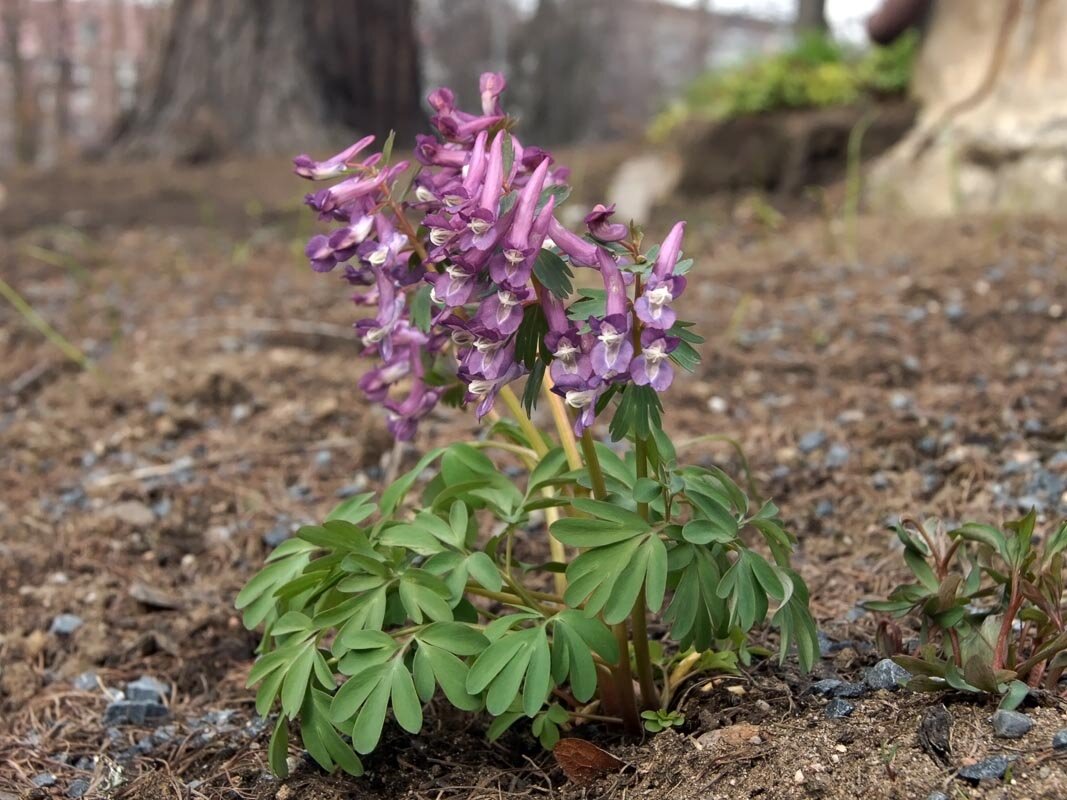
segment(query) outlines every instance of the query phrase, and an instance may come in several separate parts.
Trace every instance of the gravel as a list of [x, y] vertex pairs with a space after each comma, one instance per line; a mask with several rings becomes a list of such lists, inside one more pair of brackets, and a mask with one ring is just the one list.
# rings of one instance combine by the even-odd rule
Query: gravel
[[999, 709], [992, 716], [992, 725], [997, 736], [1001, 738], [1016, 739], [1023, 737], [1032, 729], [1034, 723], [1028, 716], [1020, 712]]
[[136, 680], [127, 684], [126, 693], [127, 700], [163, 704], [169, 695], [171, 689], [167, 684], [147, 675], [143, 675]]
[[105, 709], [103, 720], [104, 725], [116, 725], [129, 724], [140, 725], [151, 724], [169, 717], [169, 710], [161, 703], [149, 701], [119, 700], [111, 703]]
[[976, 783], [984, 779], [1000, 779], [1014, 760], [1013, 756], [997, 755], [960, 768], [956, 776]]
[[82, 618], [74, 614], [65, 613], [60, 614], [53, 618], [49, 630], [50, 633], [62, 636], [70, 636], [84, 624]]
[[1054, 750], [1059, 751], [1067, 750], [1067, 728], [1059, 730], [1055, 733], [1052, 739], [1052, 746]]
[[880, 661], [865, 674], [865, 683], [874, 690], [884, 690], [895, 691], [910, 680], [912, 674], [888, 658]]
[[841, 719], [849, 716], [855, 711], [855, 706], [846, 700], [839, 698], [835, 698], [830, 701], [825, 708], [824, 712], [826, 717], [830, 719]]

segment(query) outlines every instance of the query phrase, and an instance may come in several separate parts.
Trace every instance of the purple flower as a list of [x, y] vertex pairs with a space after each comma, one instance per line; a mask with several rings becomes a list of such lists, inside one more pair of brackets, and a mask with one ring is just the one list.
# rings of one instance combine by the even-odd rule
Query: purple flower
[[609, 242], [620, 241], [626, 238], [629, 233], [629, 227], [622, 223], [611, 223], [610, 219], [615, 210], [615, 203], [608, 206], [597, 204], [585, 218], [585, 222], [593, 236], [602, 241]]
[[317, 272], [329, 272], [335, 267], [337, 262], [334, 256], [334, 250], [329, 243], [329, 237], [322, 235], [316, 235], [309, 240], [305, 249], [305, 255], [309, 258], [313, 270]]
[[466, 150], [453, 144], [442, 144], [435, 137], [419, 133], [416, 138], [415, 154], [418, 161], [422, 164], [429, 166], [449, 167], [457, 169], [461, 169], [467, 163], [468, 157]]
[[524, 370], [518, 363], [512, 362], [503, 374], [495, 378], [475, 378], [469, 381], [466, 398], [468, 402], [479, 401], [476, 410], [476, 416], [480, 420], [492, 410], [497, 395], [502, 387], [524, 374]]
[[601, 320], [594, 317], [589, 318], [589, 325], [593, 330], [596, 340], [590, 355], [592, 368], [597, 375], [606, 380], [610, 380], [626, 373], [635, 352], [630, 337], [630, 320], [627, 314], [611, 314]]
[[675, 337], [664, 336], [661, 331], [649, 328], [641, 333], [641, 353], [631, 362], [630, 373], [635, 384], [643, 386], [649, 385], [658, 392], [663, 392], [670, 386], [673, 379], [673, 368], [670, 363], [669, 356], [681, 341]]
[[580, 437], [586, 429], [594, 425], [596, 413], [596, 405], [606, 386], [599, 382], [577, 379], [564, 379], [554, 385], [552, 391], [563, 397], [566, 404], [578, 411], [573, 427], [575, 435]]
[[550, 222], [548, 230], [548, 237], [557, 248], [567, 255], [571, 262], [576, 265], [589, 267], [597, 264], [597, 253], [599, 249], [596, 245], [581, 238], [570, 231], [553, 218]]
[[469, 270], [459, 263], [449, 263], [442, 272], [432, 274], [426, 277], [432, 284], [431, 299], [436, 303], [449, 308], [456, 308], [466, 304], [470, 299], [477, 284], [477, 273]]
[[485, 329], [508, 335], [514, 333], [519, 327], [522, 321], [524, 313], [524, 303], [531, 293], [527, 288], [518, 289], [501, 289], [484, 300], [479, 309], [477, 316], [479, 322]]
[[486, 73], [481, 75], [479, 85], [483, 114], [490, 116], [498, 116], [503, 114], [499, 98], [508, 85], [502, 73]]
[[685, 222], [679, 222], [672, 229], [663, 243], [648, 281], [641, 296], [634, 303], [635, 313], [644, 324], [660, 330], [669, 330], [676, 322], [676, 315], [670, 305], [685, 290], [686, 282], [685, 277], [673, 275], [673, 269], [678, 260], [685, 227]]
[[302, 177], [313, 180], [323, 180], [337, 177], [345, 173], [354, 157], [374, 141], [375, 136], [368, 136], [361, 139], [342, 152], [324, 161], [316, 161], [306, 154], [301, 154], [293, 159], [294, 171]]

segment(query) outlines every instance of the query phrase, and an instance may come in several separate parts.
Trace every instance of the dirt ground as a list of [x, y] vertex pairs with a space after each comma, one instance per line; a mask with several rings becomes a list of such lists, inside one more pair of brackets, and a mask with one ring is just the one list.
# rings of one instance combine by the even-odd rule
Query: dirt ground
[[[232, 608], [233, 597], [270, 550], [266, 542], [324, 514], [344, 493], [376, 485], [399, 453], [354, 386], [363, 366], [350, 327], [354, 314], [340, 279], [313, 275], [299, 255], [311, 222], [297, 211], [300, 189], [277, 163], [176, 172], [96, 169], [12, 178], [0, 220], [0, 274], [50, 323], [96, 361], [95, 372], [78, 370], [6, 303], [0, 309], [0, 797], [231, 798], [670, 798], [924, 798], [936, 790], [955, 798], [1057, 798], [1067, 796], [1067, 754], [1051, 750], [1052, 733], [1067, 726], [1061, 703], [1028, 709], [1036, 727], [1020, 741], [993, 738], [989, 706], [968, 700], [871, 691], [848, 719], [828, 719], [809, 684], [818, 677], [856, 679], [873, 660], [874, 618], [855, 609], [859, 600], [885, 594], [901, 576], [899, 553], [884, 525], [901, 513], [997, 522], [1036, 505], [1046, 526], [1067, 511], [1067, 222], [991, 218], [942, 221], [843, 220], [823, 214], [772, 215], [757, 202], [732, 209], [714, 202], [672, 210], [691, 219], [688, 252], [699, 259], [682, 310], [708, 339], [700, 374], [677, 379], [668, 402], [668, 426], [678, 442], [710, 432], [735, 437], [749, 456], [761, 493], [774, 497], [801, 540], [798, 556], [828, 648], [813, 677], [763, 662], [741, 675], [691, 683], [682, 702], [686, 727], [636, 743], [591, 726], [574, 732], [613, 751], [628, 767], [589, 787], [575, 787], [522, 730], [486, 744], [485, 723], [435, 708], [417, 739], [391, 728], [362, 780], [326, 776], [293, 751], [294, 776], [281, 783], [266, 770], [267, 723], [257, 719], [245, 681], [256, 644]], [[104, 722], [109, 693], [144, 674], [165, 682], [170, 716], [153, 727]], [[944, 767], [920, 749], [916, 733], [923, 710], [944, 700], [954, 720], [952, 765]], [[416, 447], [475, 435], [471, 416], [445, 411], [427, 421]], [[1005, 780], [972, 784], [953, 776], [958, 767], [998, 753], [1016, 758]], [[739, 472], [739, 460], [725, 444], [703, 444], [689, 453]], [[759, 728], [741, 742], [707, 735], [740, 722]], [[58, 632], [61, 613], [82, 620], [71, 633]]]

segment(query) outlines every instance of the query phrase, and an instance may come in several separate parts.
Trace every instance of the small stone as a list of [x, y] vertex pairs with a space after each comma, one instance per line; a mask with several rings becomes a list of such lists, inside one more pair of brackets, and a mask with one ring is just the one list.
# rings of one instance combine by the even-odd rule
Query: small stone
[[64, 613], [56, 616], [52, 621], [49, 630], [50, 633], [62, 636], [70, 636], [84, 624], [82, 618], [74, 614]]
[[253, 413], [253, 409], [251, 405], [247, 403], [237, 403], [231, 409], [231, 419], [235, 422], [240, 422], [250, 417]]
[[834, 698], [826, 706], [824, 712], [826, 717], [830, 719], [841, 719], [849, 716], [855, 711], [855, 706], [846, 700], [839, 698]]
[[57, 780], [54, 774], [48, 772], [44, 772], [36, 775], [31, 779], [31, 783], [38, 788], [43, 788], [53, 786], [55, 785]]
[[287, 491], [291, 499], [299, 501], [309, 501], [312, 497], [313, 493], [312, 488], [304, 484], [295, 484], [288, 487]]
[[866, 673], [865, 682], [873, 689], [895, 691], [911, 679], [911, 673], [888, 658], [880, 661]]
[[1015, 759], [1004, 755], [996, 755], [966, 766], [961, 767], [957, 773], [958, 777], [977, 783], [984, 779], [997, 779], [1002, 778], [1008, 768]]
[[814, 510], [817, 517], [824, 519], [830, 516], [834, 513], [834, 503], [828, 499], [821, 499]]
[[328, 450], [324, 450], [316, 452], [314, 459], [315, 466], [322, 469], [329, 467], [333, 459], [333, 453]]
[[1059, 730], [1055, 733], [1052, 739], [1052, 748], [1057, 751], [1067, 750], [1067, 728]]
[[943, 792], [939, 791], [934, 791], [928, 795], [927, 800], [950, 800], [949, 796]]
[[168, 708], [157, 702], [143, 701], [119, 700], [109, 704], [105, 710], [103, 721], [105, 725], [116, 725], [127, 724], [142, 725], [155, 722], [166, 718], [169, 714]]
[[143, 701], [159, 703], [164, 703], [169, 695], [170, 687], [166, 684], [150, 676], [143, 675], [136, 680], [127, 684], [126, 693], [127, 699], [133, 701]]
[[868, 691], [868, 687], [861, 683], [854, 683], [844, 682], [833, 690], [832, 696], [836, 698], [849, 698], [853, 699], [862, 697], [866, 695]]
[[817, 695], [826, 697], [833, 696], [835, 691], [845, 683], [839, 679], [829, 678], [814, 682], [811, 687], [811, 691]]
[[1016, 739], [1020, 738], [1027, 734], [1033, 727], [1033, 721], [1026, 715], [1020, 712], [999, 709], [992, 715], [992, 725], [997, 736], [1001, 738]]
[[147, 528], [155, 522], [155, 516], [150, 508], [139, 501], [123, 501], [112, 506], [108, 511], [111, 516], [135, 528]]
[[97, 674], [92, 671], [86, 671], [76, 676], [72, 682], [73, 687], [79, 691], [92, 691], [98, 688], [99, 684]]
[[872, 477], [871, 484], [874, 489], [878, 491], [883, 491], [890, 487], [888, 476], [884, 472], [878, 471]]
[[802, 770], [798, 769], [794, 775], [794, 782], [797, 784], [802, 784], [806, 782], [806, 778]]
[[708, 405], [709, 410], [715, 413], [725, 413], [728, 407], [726, 400], [718, 396], [714, 396], [709, 399]]
[[798, 449], [803, 453], [808, 454], [820, 448], [825, 444], [827, 437], [826, 433], [820, 430], [816, 430], [804, 434], [799, 440], [797, 444]]
[[82, 798], [86, 797], [90, 789], [90, 782], [82, 778], [78, 778], [71, 782], [66, 793], [69, 798]]
[[847, 463], [850, 457], [850, 450], [846, 445], [839, 443], [834, 443], [828, 450], [824, 462], [826, 469], [838, 469], [844, 467]]

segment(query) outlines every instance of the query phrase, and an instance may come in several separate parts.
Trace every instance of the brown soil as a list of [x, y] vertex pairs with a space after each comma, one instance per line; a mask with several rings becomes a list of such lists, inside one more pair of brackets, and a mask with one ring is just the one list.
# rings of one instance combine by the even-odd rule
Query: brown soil
[[[232, 609], [233, 596], [268, 552], [260, 537], [279, 524], [317, 519], [354, 480], [375, 484], [398, 455], [353, 385], [361, 369], [343, 284], [308, 272], [299, 254], [304, 228], [282, 165], [229, 165], [222, 173], [143, 171], [136, 187], [100, 170], [51, 177], [21, 176], [7, 186], [12, 205], [0, 219], [0, 273], [53, 325], [98, 361], [96, 373], [79, 372], [5, 303], [0, 318], [0, 797], [63, 797], [77, 778], [91, 782], [90, 797], [145, 798], [794, 798], [921, 798], [938, 789], [954, 797], [1067, 797], [1063, 756], [1050, 750], [1052, 732], [1067, 726], [1060, 704], [1031, 709], [1036, 728], [1019, 742], [993, 739], [987, 704], [947, 697], [954, 723], [954, 766], [999, 752], [1018, 756], [1008, 784], [967, 785], [919, 749], [916, 733], [921, 710], [940, 699], [884, 691], [859, 700], [852, 718], [829, 721], [795, 669], [761, 662], [740, 677], [702, 680], [687, 687], [684, 729], [631, 743], [592, 727], [574, 733], [601, 742], [629, 766], [585, 789], [573, 786], [521, 730], [486, 745], [484, 724], [435, 706], [420, 738], [392, 729], [361, 780], [326, 776], [294, 753], [294, 777], [281, 784], [264, 767], [268, 728], [255, 719], [251, 693], [243, 688], [256, 643]], [[787, 219], [777, 232], [710, 204], [683, 211], [692, 220], [689, 251], [701, 257], [683, 308], [708, 338], [701, 374], [676, 381], [668, 424], [679, 441], [707, 433], [729, 434], [744, 447], [761, 491], [774, 497], [801, 540], [798, 565], [808, 581], [819, 623], [832, 639], [851, 643], [821, 662], [817, 674], [856, 677], [872, 660], [873, 618], [852, 612], [857, 601], [885, 593], [903, 574], [884, 522], [900, 512], [999, 521], [1036, 501], [1046, 522], [1067, 510], [1067, 371], [1067, 226], [1043, 220], [858, 221], [854, 229], [828, 218]], [[101, 724], [107, 700], [100, 687], [74, 688], [73, 679], [89, 669], [109, 688], [147, 673], [171, 684], [170, 721], [155, 729]], [[429, 421], [417, 446], [473, 435], [470, 416], [444, 412]], [[759, 726], [758, 740], [703, 745], [702, 734], [743, 721]], [[740, 471], [728, 445], [704, 444], [691, 453]], [[55, 615], [75, 612], [85, 623], [69, 637], [48, 632]], [[56, 775], [55, 786], [34, 789], [30, 780], [44, 771]], [[191, 212], [197, 204], [215, 209], [208, 219]]]

